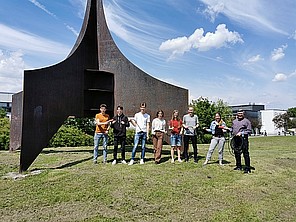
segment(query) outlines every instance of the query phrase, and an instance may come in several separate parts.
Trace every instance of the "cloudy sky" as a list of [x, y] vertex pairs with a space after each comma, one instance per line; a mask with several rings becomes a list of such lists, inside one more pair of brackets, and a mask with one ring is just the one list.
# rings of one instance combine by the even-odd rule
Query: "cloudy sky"
[[[196, 99], [201, 96], [213, 101], [221, 99], [231, 105], [236, 105], [253, 103], [266, 105], [266, 108], [287, 109], [296, 105], [296, 0], [235, 0], [127, 0], [103, 0], [109, 28], [114, 39], [119, 48], [127, 58], [144, 71], [157, 78], [176, 85], [189, 89], [190, 99]], [[57, 63], [66, 58], [75, 42], [82, 25], [86, 2], [85, 0], [0, 0], [0, 92], [20, 92], [23, 87], [23, 70], [44, 67]]]

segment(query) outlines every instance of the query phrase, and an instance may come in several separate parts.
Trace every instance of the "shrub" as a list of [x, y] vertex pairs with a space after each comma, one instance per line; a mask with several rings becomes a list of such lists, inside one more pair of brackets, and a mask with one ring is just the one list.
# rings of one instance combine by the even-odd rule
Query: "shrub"
[[81, 130], [76, 127], [63, 125], [64, 126], [61, 126], [57, 133], [52, 137], [49, 143], [50, 148], [51, 147], [67, 147], [86, 146], [92, 146], [93, 144], [93, 136], [91, 136], [85, 133]]
[[10, 122], [8, 118], [7, 117], [3, 117], [1, 118], [0, 119], [0, 150], [7, 150], [9, 149], [10, 133]]

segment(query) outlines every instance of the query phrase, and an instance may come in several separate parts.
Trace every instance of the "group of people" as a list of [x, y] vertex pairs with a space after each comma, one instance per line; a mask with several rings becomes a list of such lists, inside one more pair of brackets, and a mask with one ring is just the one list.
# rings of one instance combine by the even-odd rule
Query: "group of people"
[[[164, 118], [164, 112], [161, 110], [157, 111], [156, 116], [151, 123], [151, 117], [146, 111], [146, 103], [141, 103], [139, 112], [135, 114], [133, 118], [129, 118], [123, 114], [123, 106], [118, 106], [116, 110], [117, 114], [112, 118], [106, 113], [108, 107], [104, 104], [100, 104], [100, 113], [96, 114], [95, 118], [96, 124], [96, 128], [94, 138], [94, 154], [93, 161], [97, 164], [99, 142], [103, 140], [102, 144], [103, 148], [103, 163], [107, 163], [107, 154], [108, 132], [110, 128], [113, 128], [114, 139], [113, 160], [112, 165], [118, 163], [117, 155], [119, 144], [121, 147], [121, 164], [127, 164], [125, 156], [126, 134], [126, 129], [130, 126], [130, 122], [135, 128], [134, 145], [132, 150], [131, 159], [127, 165], [133, 165], [135, 162], [136, 151], [139, 143], [141, 140], [141, 151], [140, 164], [144, 164], [145, 159], [146, 141], [151, 130], [154, 152], [155, 165], [160, 163], [164, 137], [168, 133], [166, 120]], [[236, 118], [233, 122], [231, 127], [227, 127], [225, 123], [222, 119], [220, 113], [215, 113], [215, 119], [212, 121], [209, 129], [203, 129], [212, 134], [211, 142], [207, 153], [205, 162], [203, 164], [204, 166], [208, 164], [216, 147], [218, 147], [218, 153], [219, 164], [223, 166], [223, 153], [225, 141], [224, 135], [227, 130], [231, 131], [234, 137], [234, 141], [241, 141], [234, 144], [234, 153], [236, 161], [236, 166], [233, 170], [243, 170], [241, 160], [241, 153], [245, 160], [244, 173], [251, 173], [248, 136], [251, 134], [251, 124], [249, 120], [244, 117], [244, 110], [239, 110]], [[194, 114], [194, 108], [189, 106], [187, 114], [180, 118], [178, 110], [174, 110], [168, 124], [168, 129], [170, 134], [171, 156], [171, 162], [175, 163], [175, 151], [177, 151], [177, 162], [189, 162], [189, 143], [191, 142], [193, 149], [193, 159], [196, 164], [198, 160], [197, 133], [196, 130], [199, 126], [198, 116]], [[182, 141], [185, 146], [181, 154]]]

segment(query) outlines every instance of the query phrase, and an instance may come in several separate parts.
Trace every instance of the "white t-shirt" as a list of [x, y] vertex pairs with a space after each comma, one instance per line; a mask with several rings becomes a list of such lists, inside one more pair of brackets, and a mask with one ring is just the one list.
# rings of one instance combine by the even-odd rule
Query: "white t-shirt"
[[142, 114], [143, 113], [139, 112], [135, 114], [134, 119], [136, 122], [136, 133], [143, 131], [141, 132], [147, 132], [147, 123], [150, 123], [150, 115], [146, 113]]

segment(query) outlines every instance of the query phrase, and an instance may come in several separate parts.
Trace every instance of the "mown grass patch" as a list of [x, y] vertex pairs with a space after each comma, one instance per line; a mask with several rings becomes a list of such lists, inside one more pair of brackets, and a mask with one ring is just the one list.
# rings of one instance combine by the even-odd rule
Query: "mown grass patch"
[[[258, 137], [250, 138], [250, 147], [251, 165], [256, 169], [246, 175], [241, 172], [233, 171], [235, 163], [226, 145], [224, 159], [225, 165], [221, 168], [217, 163], [217, 151], [214, 152], [212, 161], [204, 168], [202, 164], [209, 145], [199, 145], [199, 163], [170, 163], [170, 146], [164, 146], [161, 164], [155, 165], [153, 159], [153, 151], [149, 145], [146, 155], [146, 161], [144, 165], [136, 164], [132, 166], [119, 164], [111, 165], [113, 147], [109, 147], [108, 157], [110, 161], [105, 165], [101, 163], [94, 165], [92, 161], [92, 147], [64, 148], [46, 148], [38, 157], [31, 167], [30, 171], [41, 170], [41, 174], [30, 176], [18, 180], [6, 179], [0, 179], [0, 221], [296, 221], [296, 216], [296, 136]], [[19, 152], [10, 153], [6, 151], [0, 151], [0, 176], [5, 176], [8, 172], [18, 172]], [[127, 160], [131, 155], [131, 146], [127, 152]], [[140, 156], [140, 149], [136, 157]]]

